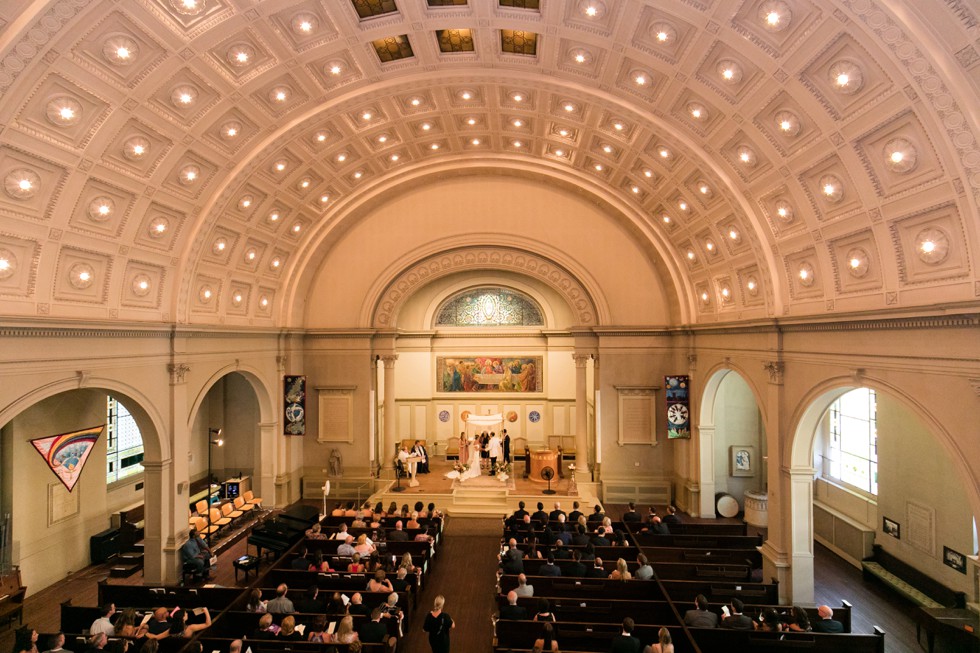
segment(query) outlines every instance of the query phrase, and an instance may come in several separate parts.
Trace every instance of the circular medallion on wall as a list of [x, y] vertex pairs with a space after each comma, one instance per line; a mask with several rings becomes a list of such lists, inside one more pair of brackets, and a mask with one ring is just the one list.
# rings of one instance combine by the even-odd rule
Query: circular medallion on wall
[[516, 422], [518, 419], [518, 415], [516, 411], [509, 411], [506, 417], [508, 422]]
[[440, 410], [438, 417], [440, 421], [444, 423], [449, 421], [450, 417], [450, 413], [446, 410], [442, 410], [441, 412]]
[[529, 422], [536, 423], [540, 420], [541, 416], [539, 412], [533, 410], [529, 412], [528, 416]]
[[461, 421], [466, 422], [471, 413], [468, 411], [464, 410], [460, 415], [460, 417]]

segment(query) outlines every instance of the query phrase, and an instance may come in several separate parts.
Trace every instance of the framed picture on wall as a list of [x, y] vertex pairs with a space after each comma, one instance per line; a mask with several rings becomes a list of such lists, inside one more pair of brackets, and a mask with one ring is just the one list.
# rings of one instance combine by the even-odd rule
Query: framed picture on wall
[[755, 475], [756, 471], [756, 460], [755, 447], [747, 445], [734, 445], [730, 447], [730, 476], [735, 477], [750, 477]]
[[884, 533], [896, 539], [901, 539], [900, 524], [886, 517], [883, 517], [883, 524], [882, 529]]
[[966, 556], [961, 553], [944, 546], [943, 551], [943, 560], [944, 564], [963, 574], [966, 574]]

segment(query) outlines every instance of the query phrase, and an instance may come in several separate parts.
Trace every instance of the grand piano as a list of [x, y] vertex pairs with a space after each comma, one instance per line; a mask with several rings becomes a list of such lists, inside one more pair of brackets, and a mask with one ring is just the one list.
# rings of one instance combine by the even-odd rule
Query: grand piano
[[255, 546], [257, 551], [257, 557], [261, 558], [264, 552], [278, 557], [303, 538], [306, 530], [319, 521], [319, 511], [314, 507], [299, 505], [294, 505], [253, 528], [247, 540], [247, 545]]

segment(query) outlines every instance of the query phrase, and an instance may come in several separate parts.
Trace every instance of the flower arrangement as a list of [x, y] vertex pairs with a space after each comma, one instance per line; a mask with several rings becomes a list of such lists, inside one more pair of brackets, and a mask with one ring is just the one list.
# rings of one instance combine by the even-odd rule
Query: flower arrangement
[[494, 467], [493, 472], [496, 477], [503, 482], [508, 479], [512, 471], [512, 467], [510, 463], [506, 461], [499, 461]]
[[469, 470], [471, 466], [469, 463], [461, 464], [458, 460], [454, 462], [454, 470], [461, 474]]

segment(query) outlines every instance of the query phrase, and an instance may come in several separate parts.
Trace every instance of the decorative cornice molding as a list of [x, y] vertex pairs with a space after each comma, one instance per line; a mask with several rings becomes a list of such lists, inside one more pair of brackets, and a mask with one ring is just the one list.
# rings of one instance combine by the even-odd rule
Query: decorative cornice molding
[[974, 392], [978, 396], [980, 396], [980, 378], [969, 378], [969, 382]]

